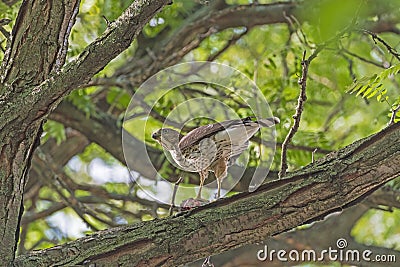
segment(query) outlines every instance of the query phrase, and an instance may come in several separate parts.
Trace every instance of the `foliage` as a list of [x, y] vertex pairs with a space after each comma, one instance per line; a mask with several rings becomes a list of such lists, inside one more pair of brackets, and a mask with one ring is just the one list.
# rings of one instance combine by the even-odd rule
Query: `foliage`
[[96, 116], [96, 109], [92, 99], [90, 95], [94, 93], [96, 89], [93, 87], [91, 88], [79, 89], [72, 92], [67, 98], [67, 100], [74, 104], [77, 108], [84, 112], [87, 117], [92, 116]]
[[[18, 10], [17, 6], [19, 5], [14, 5], [14, 8], [11, 8], [4, 3], [0, 1], [0, 20], [5, 19], [9, 19], [10, 21], [11, 22], [3, 27], [6, 32], [10, 33], [12, 28], [14, 24], [15, 19], [17, 16]], [[3, 32], [0, 32], [0, 50], [4, 50], [6, 46], [7, 40], [7, 39]], [[4, 54], [0, 52], [0, 62], [3, 58]]]
[[386, 95], [388, 90], [382, 82], [389, 78], [395, 79], [396, 75], [400, 72], [400, 64], [397, 64], [383, 71], [379, 74], [375, 74], [370, 77], [364, 77], [357, 81], [352, 85], [348, 91], [348, 93], [356, 93], [356, 97], [360, 95], [364, 98], [368, 99], [373, 97], [377, 94], [376, 98], [378, 102], [388, 102], [389, 96]]
[[357, 223], [353, 228], [352, 233], [355, 237], [357, 241], [368, 245], [372, 245], [385, 247], [400, 250], [400, 245], [396, 238], [396, 233], [399, 233], [400, 227], [397, 223], [400, 219], [400, 212], [396, 209], [391, 214], [387, 212], [380, 210], [371, 210], [366, 213]]
[[43, 126], [44, 135], [42, 137], [41, 142], [46, 142], [49, 138], [53, 138], [56, 139], [57, 143], [58, 144], [62, 143], [61, 142], [66, 140], [65, 130], [64, 125], [55, 121], [49, 120]]

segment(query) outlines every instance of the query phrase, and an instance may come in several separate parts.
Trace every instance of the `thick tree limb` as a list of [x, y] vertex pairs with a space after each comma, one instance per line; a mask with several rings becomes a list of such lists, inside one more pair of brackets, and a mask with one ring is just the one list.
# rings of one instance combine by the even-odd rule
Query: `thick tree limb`
[[64, 245], [18, 257], [14, 262], [14, 266], [37, 266], [85, 264], [96, 264], [96, 266], [174, 266], [235, 248], [239, 246], [264, 240], [267, 236], [276, 235], [304, 223], [322, 219], [325, 215], [352, 205], [388, 181], [400, 176], [400, 124], [394, 124], [376, 134], [354, 143], [336, 152], [331, 153], [324, 158], [296, 172], [289, 174], [283, 179], [263, 185], [254, 193], [242, 193], [167, 219], [150, 221], [100, 232]]
[[[277, 266], [287, 266], [288, 262], [281, 262], [276, 259], [272, 262], [269, 261], [265, 262], [258, 260], [256, 256], [258, 251], [267, 245], [270, 252], [272, 249], [289, 251], [294, 250], [301, 251], [304, 249], [312, 249], [316, 251], [320, 251], [329, 247], [336, 248], [336, 241], [340, 238], [345, 238], [349, 243], [350, 249], [356, 249], [361, 252], [367, 249], [373, 251], [374, 255], [395, 255], [396, 259], [400, 258], [400, 251], [388, 248], [363, 245], [354, 240], [351, 235], [351, 231], [354, 225], [366, 211], [378, 206], [399, 207], [400, 204], [399, 199], [400, 192], [393, 190], [387, 187], [383, 187], [373, 193], [360, 203], [342, 211], [342, 212], [329, 215], [325, 220], [314, 223], [311, 227], [287, 232], [266, 239], [263, 244], [249, 245], [217, 255], [212, 257], [212, 263], [216, 266], [227, 267], [232, 265], [237, 266], [247, 265], [252, 267]], [[387, 262], [374, 262], [374, 266], [392, 266]], [[200, 260], [188, 266], [200, 266], [203, 260]], [[342, 263], [360, 265], [360, 262], [347, 261]], [[329, 258], [324, 261], [329, 263]], [[296, 263], [290, 262], [291, 266]], [[301, 264], [297, 261], [296, 264]]]
[[[288, 252], [292, 250], [301, 251], [309, 249], [319, 252], [330, 247], [335, 249], [337, 240], [344, 237], [349, 245], [346, 249], [358, 250], [360, 252], [367, 250], [371, 250], [376, 255], [395, 255], [397, 260], [400, 256], [400, 252], [392, 249], [361, 244], [354, 240], [350, 233], [354, 225], [360, 218], [370, 207], [367, 203], [372, 196], [380, 203], [380, 192], [383, 190], [378, 190], [361, 203], [344, 210], [343, 212], [329, 215], [325, 220], [315, 223], [310, 227], [287, 232], [266, 239], [262, 244], [246, 246], [218, 255], [212, 257], [212, 263], [216, 266], [228, 267], [229, 266], [241, 266], [243, 265], [256, 267], [271, 266], [284, 266], [300, 264], [303, 262], [297, 262], [291, 261], [285, 262], [279, 261], [275, 256], [274, 261], [261, 261], [257, 259], [257, 251], [264, 249], [264, 245], [268, 245], [268, 251], [275, 250], [275, 251], [282, 250]], [[359, 266], [361, 261], [354, 261], [350, 258], [339, 262]], [[383, 266], [381, 267], [393, 266], [389, 262], [374, 262], [374, 266]], [[327, 256], [319, 262], [324, 263], [329, 263], [331, 262]], [[194, 267], [200, 265], [202, 260], [190, 265]]]
[[[117, 71], [111, 79], [115, 79], [118, 77], [119, 82], [126, 83], [133, 87], [138, 86], [152, 75], [166, 67], [177, 63], [188, 53], [195, 48], [206, 38], [216, 31], [221, 31], [228, 28], [241, 27], [251, 28], [258, 25], [281, 23], [287, 23], [284, 14], [292, 14], [298, 5], [290, 2], [282, 2], [270, 4], [260, 5], [226, 6], [222, 1], [215, 1], [215, 5], [205, 6], [198, 10], [193, 16], [189, 17], [188, 21], [181, 27], [172, 32], [168, 38], [164, 38], [163, 34], [151, 41], [157, 45], [152, 50], [153, 56], [140, 54], [131, 59], [132, 64], [128, 64]], [[154, 57], [157, 59], [155, 62]]]
[[[48, 78], [51, 72], [59, 71], [65, 61], [65, 55], [68, 45], [68, 36], [77, 16], [80, 0], [74, 0], [67, 4], [57, 1], [51, 1], [48, 3], [23, 1], [19, 11], [18, 17], [13, 28], [10, 48], [9, 48], [2, 63], [1, 75], [0, 79], [6, 86], [8, 93], [13, 93], [18, 87], [36, 85]], [[0, 91], [4, 97], [6, 92]]]
[[[361, 253], [367, 250], [372, 251], [374, 256], [370, 258], [373, 259], [375, 255], [394, 255], [397, 260], [400, 256], [400, 251], [388, 248], [362, 244], [357, 242], [350, 234], [350, 232], [354, 222], [361, 217], [368, 208], [362, 205], [357, 205], [346, 210], [341, 214], [328, 217], [326, 221], [319, 222], [311, 227], [304, 230], [298, 230], [294, 232], [288, 232], [273, 238], [266, 242], [269, 246], [269, 249], [283, 249], [287, 251], [294, 249], [299, 251], [306, 250], [311, 248], [316, 251], [319, 252], [330, 247], [337, 248], [336, 244], [337, 240], [345, 238], [349, 245], [344, 249], [349, 250], [355, 250]], [[348, 259], [343, 259], [342, 264], [347, 264], [357, 266], [364, 266], [358, 259], [349, 257]], [[392, 267], [397, 266], [396, 262], [374, 262], [372, 266]], [[254, 247], [253, 245], [253, 255], [255, 255], [258, 250], [263, 248], [262, 246]], [[333, 262], [326, 256], [323, 262], [328, 264]], [[266, 263], [258, 261], [259, 265], [257, 266], [265, 266]], [[301, 262], [289, 262], [293, 265], [303, 263]], [[275, 259], [274, 262], [281, 266], [280, 262]], [[341, 231], [342, 229], [349, 230], [348, 231]]]

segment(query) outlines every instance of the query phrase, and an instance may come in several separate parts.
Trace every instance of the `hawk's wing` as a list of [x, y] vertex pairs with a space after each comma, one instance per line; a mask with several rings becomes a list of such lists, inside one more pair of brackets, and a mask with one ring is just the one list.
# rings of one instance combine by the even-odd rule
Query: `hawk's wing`
[[246, 124], [246, 122], [252, 122], [251, 118], [250, 117], [242, 119], [230, 120], [229, 120], [218, 123], [211, 124], [199, 127], [191, 131], [179, 141], [179, 148], [182, 150], [193, 145], [197, 143], [201, 140], [205, 138], [207, 138], [215, 134], [220, 131], [222, 131], [231, 127]]

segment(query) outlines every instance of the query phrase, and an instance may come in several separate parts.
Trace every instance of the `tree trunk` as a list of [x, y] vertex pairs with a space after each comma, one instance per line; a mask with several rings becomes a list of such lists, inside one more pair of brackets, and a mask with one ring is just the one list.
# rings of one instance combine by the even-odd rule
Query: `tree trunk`
[[13, 29], [11, 42], [3, 60], [1, 71], [0, 103], [0, 186], [1, 190], [0, 197], [0, 242], [0, 266], [7, 266], [14, 258], [19, 232], [19, 222], [23, 211], [22, 202], [24, 187], [33, 151], [38, 144], [41, 133], [41, 126], [48, 106], [33, 105], [32, 100], [36, 100], [29, 89], [43, 82], [52, 73], [58, 71], [64, 63], [68, 37], [78, 10], [79, 1], [69, 1], [68, 5], [58, 1], [49, 2], [37, 1], [24, 1], [21, 6], [17, 20]]
[[0, 266], [7, 266], [14, 260], [18, 240], [20, 216], [22, 212], [22, 201], [25, 182], [33, 152], [38, 143], [41, 133], [41, 126], [45, 118], [61, 102], [62, 98], [72, 90], [89, 81], [91, 77], [99, 71], [124, 50], [128, 47], [147, 22], [165, 5], [171, 0], [157, 0], [153, 1], [137, 0], [129, 6], [121, 16], [107, 28], [106, 32], [94, 42], [74, 61], [63, 67], [65, 61], [69, 35], [79, 8], [80, 0], [64, 1], [52, 1], [23, 1], [11, 35], [11, 39], [0, 69], [0, 159]]

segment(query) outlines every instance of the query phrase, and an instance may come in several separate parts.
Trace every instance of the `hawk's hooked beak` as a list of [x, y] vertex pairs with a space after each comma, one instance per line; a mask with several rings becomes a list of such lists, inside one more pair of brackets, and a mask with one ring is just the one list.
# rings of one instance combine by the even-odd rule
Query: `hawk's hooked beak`
[[158, 141], [160, 141], [161, 137], [161, 133], [159, 130], [157, 131], [152, 134], [152, 138]]

